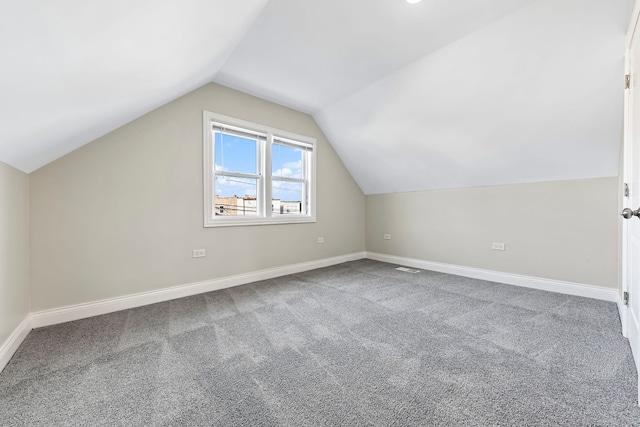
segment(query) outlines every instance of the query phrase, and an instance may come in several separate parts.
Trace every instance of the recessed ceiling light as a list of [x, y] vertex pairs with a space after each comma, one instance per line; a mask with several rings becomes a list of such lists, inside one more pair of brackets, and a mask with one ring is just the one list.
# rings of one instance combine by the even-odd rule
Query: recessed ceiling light
[[422, 0], [406, 0], [408, 3], [413, 4], [420, 2]]

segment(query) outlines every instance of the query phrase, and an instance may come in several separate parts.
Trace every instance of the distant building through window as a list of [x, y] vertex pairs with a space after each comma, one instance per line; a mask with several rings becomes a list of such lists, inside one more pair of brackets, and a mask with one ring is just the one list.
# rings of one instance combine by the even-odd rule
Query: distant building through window
[[223, 197], [215, 196], [215, 208], [214, 210], [216, 215], [236, 216], [239, 215], [256, 215], [257, 211], [257, 201], [255, 197], [254, 198], [247, 196], [241, 197], [235, 196], [229, 197]]

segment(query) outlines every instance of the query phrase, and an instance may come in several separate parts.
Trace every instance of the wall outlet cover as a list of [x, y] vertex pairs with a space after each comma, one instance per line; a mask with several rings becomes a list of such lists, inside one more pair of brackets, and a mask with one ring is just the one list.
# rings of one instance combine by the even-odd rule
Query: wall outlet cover
[[192, 251], [192, 257], [194, 258], [205, 257], [206, 255], [206, 249], [197, 249]]

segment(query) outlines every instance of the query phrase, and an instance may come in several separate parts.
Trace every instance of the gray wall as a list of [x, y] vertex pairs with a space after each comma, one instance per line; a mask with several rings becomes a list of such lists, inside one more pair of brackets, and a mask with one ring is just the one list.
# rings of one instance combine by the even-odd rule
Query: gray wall
[[[616, 288], [618, 284], [618, 177], [508, 185], [450, 190], [371, 195], [366, 197], [367, 213], [367, 250], [385, 254], [531, 276]], [[490, 249], [493, 242], [506, 243], [506, 251], [502, 252]], [[383, 240], [383, 233], [391, 233], [392, 240]]]
[[16, 328], [27, 316], [29, 312], [29, 232], [28, 228], [29, 210], [29, 176], [7, 165], [0, 163], [0, 346], [13, 333]]
[[[31, 310], [36, 311], [108, 298], [363, 251], [365, 239], [365, 198], [311, 116], [214, 84], [209, 84], [150, 113], [40, 169], [31, 174]], [[215, 228], [203, 228], [202, 139], [202, 110], [207, 110], [317, 138], [318, 144], [317, 181], [317, 223]], [[205, 258], [192, 259], [191, 250], [200, 248], [208, 250]], [[326, 238], [323, 246], [315, 243], [318, 236]]]

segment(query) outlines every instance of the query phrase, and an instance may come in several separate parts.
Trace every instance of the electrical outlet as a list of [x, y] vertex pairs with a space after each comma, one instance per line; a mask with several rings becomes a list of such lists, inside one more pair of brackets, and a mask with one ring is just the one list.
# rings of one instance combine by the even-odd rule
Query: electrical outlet
[[504, 243], [492, 243], [492, 248], [493, 250], [504, 251], [506, 250], [506, 247]]
[[383, 238], [386, 240], [391, 240], [391, 234], [385, 234], [384, 233]]
[[192, 257], [194, 258], [205, 257], [206, 255], [206, 249], [197, 249], [192, 251]]
[[324, 237], [318, 237], [317, 239], [317, 243], [319, 244], [323, 244], [325, 241]]

